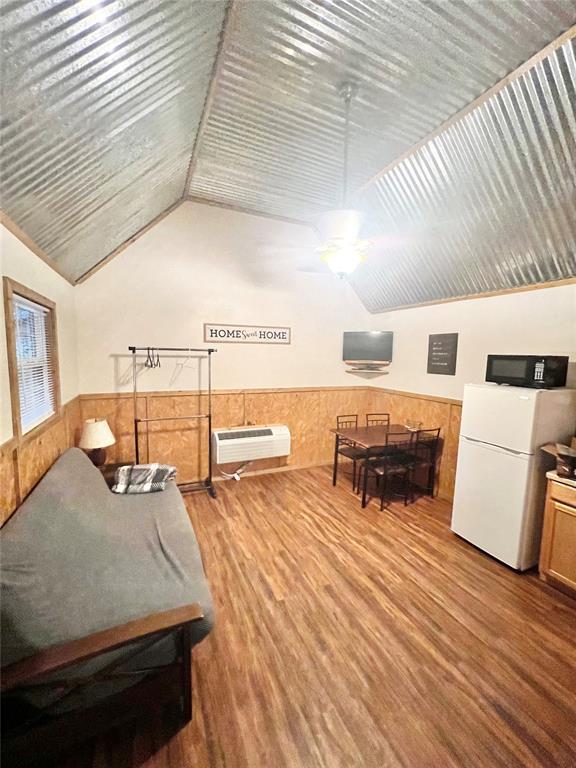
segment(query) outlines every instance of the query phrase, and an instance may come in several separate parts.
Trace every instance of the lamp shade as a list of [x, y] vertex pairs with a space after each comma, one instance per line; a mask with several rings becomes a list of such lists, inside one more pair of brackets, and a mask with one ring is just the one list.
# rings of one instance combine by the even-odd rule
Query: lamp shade
[[85, 421], [79, 445], [80, 448], [90, 450], [107, 447], [115, 443], [115, 438], [108, 424], [106, 419], [96, 419], [92, 418]]

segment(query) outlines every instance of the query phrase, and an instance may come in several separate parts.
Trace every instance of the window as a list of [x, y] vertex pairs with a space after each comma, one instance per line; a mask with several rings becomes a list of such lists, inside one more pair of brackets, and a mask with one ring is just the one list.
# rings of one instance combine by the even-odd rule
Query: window
[[14, 432], [18, 435], [26, 434], [59, 412], [58, 374], [55, 315], [54, 303], [5, 277], [5, 306]]

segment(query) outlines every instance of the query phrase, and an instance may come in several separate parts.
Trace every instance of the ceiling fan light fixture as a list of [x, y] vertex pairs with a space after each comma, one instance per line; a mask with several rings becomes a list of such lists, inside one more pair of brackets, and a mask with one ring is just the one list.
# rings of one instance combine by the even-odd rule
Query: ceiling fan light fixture
[[362, 212], [352, 209], [339, 209], [326, 212], [318, 218], [317, 226], [323, 245], [317, 249], [321, 259], [326, 262], [332, 272], [341, 276], [351, 274], [365, 258], [369, 242], [359, 238], [362, 221]]
[[332, 272], [342, 277], [352, 273], [365, 259], [369, 245], [369, 241], [361, 240], [355, 240], [351, 241], [339, 240], [333, 240], [328, 242], [319, 249], [320, 257], [328, 265]]
[[352, 273], [365, 258], [370, 242], [359, 238], [363, 217], [360, 211], [346, 207], [348, 186], [348, 161], [349, 121], [350, 103], [358, 88], [357, 84], [352, 82], [345, 82], [339, 87], [339, 92], [344, 101], [345, 107], [344, 151], [343, 164], [342, 195], [342, 208], [328, 211], [319, 217], [317, 226], [323, 245], [318, 249], [321, 259], [325, 261], [333, 272], [341, 276]]

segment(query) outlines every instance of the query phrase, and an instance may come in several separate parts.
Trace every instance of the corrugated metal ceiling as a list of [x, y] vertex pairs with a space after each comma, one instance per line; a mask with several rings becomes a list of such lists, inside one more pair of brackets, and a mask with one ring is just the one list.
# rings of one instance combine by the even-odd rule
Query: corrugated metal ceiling
[[1, 6], [2, 18], [1, 38], [3, 59], [1, 140], [2, 146], [2, 209], [71, 277], [76, 279], [179, 199], [183, 192], [191, 150], [203, 108], [219, 38], [225, 5], [221, 0], [194, 0], [192, 14], [190, 4], [165, 0], [82, 0], [78, 2], [37, 1], [33, 2], [4, 1]]
[[336, 88], [345, 79], [357, 80], [360, 87], [351, 112], [351, 184], [353, 188], [379, 170], [539, 50], [576, 21], [576, 7], [573, 0], [541, 3], [530, 0], [483, 1], [469, 0], [340, 0], [333, 2], [314, 0], [253, 1], [234, 3], [216, 84], [189, 189], [191, 195], [309, 221], [338, 201], [341, 188], [343, 105]]
[[576, 42], [572, 40], [429, 142], [365, 189], [359, 200], [359, 207], [368, 213], [375, 244], [367, 262], [350, 279], [367, 308], [374, 313], [389, 308], [506, 289], [576, 276]]
[[[2, 93], [2, 208], [72, 279], [79, 277], [185, 195], [275, 215], [310, 220], [337, 201], [340, 191], [343, 121], [337, 86], [343, 79], [355, 78], [361, 87], [352, 108], [352, 187], [360, 185], [576, 22], [576, 0], [233, 0], [200, 136], [198, 131], [227, 5], [226, 0], [0, 0], [3, 64]], [[352, 281], [361, 298], [371, 310], [560, 277], [570, 268], [569, 242], [574, 243], [570, 171], [574, 172], [573, 47], [568, 43], [561, 52], [452, 129], [364, 190], [361, 197], [376, 227], [389, 236]], [[190, 185], [185, 178], [196, 140]], [[455, 257], [466, 253], [466, 268]]]

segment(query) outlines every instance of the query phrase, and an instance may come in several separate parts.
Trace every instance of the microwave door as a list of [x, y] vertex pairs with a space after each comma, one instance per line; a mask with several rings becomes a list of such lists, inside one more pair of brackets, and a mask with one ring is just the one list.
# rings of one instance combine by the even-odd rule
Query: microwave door
[[530, 359], [526, 357], [501, 356], [491, 356], [488, 361], [488, 367], [486, 379], [493, 382], [504, 383], [521, 386], [527, 384], [531, 379], [530, 370]]

